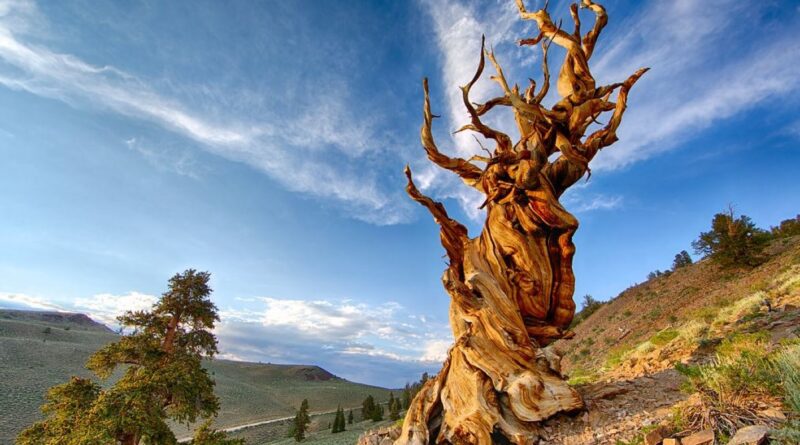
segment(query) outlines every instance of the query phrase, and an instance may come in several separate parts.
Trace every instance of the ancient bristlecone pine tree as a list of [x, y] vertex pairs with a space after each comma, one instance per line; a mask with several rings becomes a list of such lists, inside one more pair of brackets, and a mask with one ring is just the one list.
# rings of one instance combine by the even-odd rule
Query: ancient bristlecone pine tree
[[[563, 192], [589, 172], [589, 163], [599, 150], [615, 142], [629, 90], [647, 69], [640, 69], [623, 82], [598, 87], [588, 67], [598, 36], [608, 21], [604, 7], [589, 0], [582, 0], [582, 7], [590, 9], [596, 16], [593, 28], [582, 37], [577, 4], [570, 7], [575, 29], [570, 34], [553, 23], [546, 9], [528, 12], [521, 0], [516, 0], [522, 19], [536, 21], [540, 35], [520, 41], [520, 45], [542, 45], [544, 82], [538, 92], [534, 80], [522, 93], [516, 84], [510, 87], [493, 53], [482, 49], [475, 77], [460, 90], [471, 122], [460, 130], [472, 130], [497, 144], [487, 157], [475, 156], [468, 160], [450, 157], [438, 151], [431, 133], [432, 118], [427, 84], [424, 80], [424, 121], [421, 131], [421, 142], [430, 161], [459, 175], [465, 183], [485, 194], [486, 221], [481, 235], [470, 240], [466, 227], [449, 217], [443, 206], [418, 192], [407, 167], [407, 193], [430, 211], [441, 228], [441, 240], [450, 260], [442, 281], [451, 298], [450, 316], [455, 342], [440, 373], [425, 384], [409, 408], [398, 444], [450, 443], [454, 444], [531, 443], [536, 437], [537, 421], [582, 407], [582, 399], [564, 380], [558, 371], [558, 358], [542, 347], [559, 338], [571, 336], [567, 329], [574, 315], [572, 258], [575, 250], [572, 239], [579, 222], [558, 201]], [[502, 95], [483, 104], [473, 104], [469, 99], [470, 89], [483, 73], [485, 56], [493, 63]], [[550, 109], [542, 105], [550, 84], [546, 52], [552, 42], [567, 51], [556, 84], [561, 99]], [[512, 109], [521, 138], [513, 144], [509, 136], [482, 123], [481, 116], [501, 105]], [[596, 120], [603, 112], [612, 112], [605, 126]], [[594, 123], [597, 129], [585, 137], [588, 128]], [[553, 153], [561, 153], [550, 163]]]

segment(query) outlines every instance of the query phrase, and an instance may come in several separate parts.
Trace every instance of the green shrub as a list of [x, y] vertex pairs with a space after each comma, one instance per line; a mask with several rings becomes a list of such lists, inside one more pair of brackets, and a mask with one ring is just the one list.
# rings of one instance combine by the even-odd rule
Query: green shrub
[[649, 341], [653, 344], [657, 346], [662, 346], [667, 344], [674, 339], [678, 337], [679, 333], [676, 329], [665, 329], [652, 336]]
[[[713, 362], [705, 365], [686, 365], [678, 363], [674, 367], [687, 378], [681, 389], [701, 394], [701, 406], [688, 413], [689, 423], [699, 423], [702, 428], [714, 428], [720, 437], [729, 437], [740, 427], [758, 421], [750, 408], [752, 403], [780, 397], [788, 409], [796, 412], [800, 405], [800, 342], [796, 341], [784, 344], [776, 352], [771, 352], [769, 346], [769, 334], [765, 333], [734, 334], [721, 342]], [[776, 434], [790, 439], [800, 432], [796, 425], [790, 422]]]
[[654, 320], [658, 319], [661, 315], [663, 311], [659, 308], [654, 308], [654, 309], [650, 311], [647, 315], [647, 316], [650, 320]]
[[596, 381], [597, 375], [593, 372], [587, 371], [585, 368], [577, 367], [572, 370], [569, 377], [568, 384], [572, 386], [577, 386], [587, 384]]
[[773, 237], [778, 238], [786, 238], [794, 236], [800, 235], [800, 214], [793, 219], [788, 219], [783, 221], [776, 227], [771, 227], [771, 233]]
[[800, 403], [800, 347], [796, 344], [790, 344], [787, 348], [776, 354], [775, 361], [775, 365], [783, 377], [784, 404], [787, 409], [794, 414], [793, 418], [783, 425], [777, 430], [772, 432], [772, 437], [780, 443], [787, 444], [795, 444], [800, 443]]

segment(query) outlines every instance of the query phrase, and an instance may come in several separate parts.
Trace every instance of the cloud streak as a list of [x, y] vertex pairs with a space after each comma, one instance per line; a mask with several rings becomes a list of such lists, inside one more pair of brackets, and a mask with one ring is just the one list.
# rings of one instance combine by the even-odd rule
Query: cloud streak
[[593, 70], [602, 81], [613, 81], [623, 78], [641, 65], [653, 68], [632, 91], [628, 112], [620, 129], [620, 142], [600, 154], [593, 166], [596, 170], [614, 170], [674, 149], [717, 122], [738, 115], [781, 95], [796, 98], [800, 81], [800, 65], [787, 61], [800, 59], [800, 21], [796, 15], [781, 23], [772, 23], [763, 18], [768, 3], [748, 4], [727, 0], [704, 2], [653, 2], [604, 39], [613, 42], [612, 47], [604, 47], [601, 40]]
[[[408, 221], [411, 217], [410, 204], [393, 199], [394, 195], [383, 191], [376, 174], [366, 173], [373, 169], [355, 166], [330, 152], [334, 150], [346, 158], [356, 157], [369, 162], [365, 155], [380, 150], [386, 138], [379, 136], [375, 119], [360, 119], [352, 113], [346, 86], [317, 92], [318, 100], [282, 114], [274, 113], [265, 120], [238, 118], [222, 120], [203, 115], [201, 111], [157, 91], [144, 80], [111, 66], [95, 66], [69, 54], [60, 53], [27, 41], [31, 21], [42, 21], [33, 2], [3, 2], [0, 6], [0, 86], [62, 101], [76, 107], [89, 107], [107, 110], [126, 116], [151, 122], [194, 141], [205, 150], [230, 160], [245, 163], [268, 175], [289, 190], [336, 202], [351, 216], [375, 224], [394, 224]], [[165, 161], [151, 152], [147, 161]]]

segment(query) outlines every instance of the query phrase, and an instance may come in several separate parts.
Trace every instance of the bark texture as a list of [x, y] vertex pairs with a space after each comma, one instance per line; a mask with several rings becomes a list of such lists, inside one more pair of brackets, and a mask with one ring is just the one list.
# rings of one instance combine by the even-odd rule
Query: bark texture
[[[431, 132], [432, 120], [427, 80], [423, 80], [424, 108], [421, 141], [430, 161], [459, 175], [465, 183], [485, 194], [486, 221], [479, 237], [469, 238], [466, 227], [449, 217], [443, 205], [421, 194], [413, 182], [410, 169], [406, 168], [408, 195], [428, 209], [441, 229], [440, 238], [450, 260], [442, 282], [451, 297], [450, 319], [455, 341], [439, 374], [424, 385], [408, 410], [398, 444], [478, 444], [501, 443], [526, 444], [537, 441], [537, 423], [557, 413], [576, 410], [584, 406], [578, 394], [566, 384], [559, 371], [559, 359], [543, 347], [556, 339], [572, 335], [567, 329], [574, 315], [573, 235], [579, 223], [558, 201], [564, 191], [590, 172], [589, 163], [599, 150], [617, 141], [616, 132], [625, 109], [628, 91], [647, 69], [641, 69], [622, 82], [598, 87], [587, 66], [599, 35], [607, 21], [605, 8], [590, 0], [582, 0], [581, 6], [595, 13], [593, 29], [582, 36], [577, 4], [570, 7], [575, 29], [571, 34], [554, 25], [546, 9], [528, 12], [521, 0], [516, 0], [522, 19], [536, 21], [540, 35], [519, 41], [520, 45], [541, 45], [543, 53], [543, 83], [539, 90], [533, 80], [523, 93], [517, 85], [510, 87], [494, 54], [482, 48], [474, 79], [460, 89], [471, 122], [458, 131], [471, 130], [496, 144], [486, 157], [452, 158], [438, 151]], [[470, 89], [483, 73], [487, 57], [497, 73], [491, 78], [499, 84], [503, 94], [480, 105], [469, 100]], [[521, 138], [514, 144], [508, 135], [484, 125], [480, 117], [498, 106], [512, 109]], [[546, 55], [552, 42], [567, 50], [557, 81], [559, 100], [550, 108], [541, 105], [551, 84]], [[611, 112], [607, 125], [596, 121], [603, 112]]]

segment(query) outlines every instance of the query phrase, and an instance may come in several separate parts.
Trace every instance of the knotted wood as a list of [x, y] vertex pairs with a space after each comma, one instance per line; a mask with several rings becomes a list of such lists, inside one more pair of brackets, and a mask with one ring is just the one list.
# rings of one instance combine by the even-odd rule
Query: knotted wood
[[[535, 442], [537, 423], [555, 414], [576, 410], [584, 406], [578, 393], [566, 384], [559, 371], [559, 358], [543, 347], [556, 339], [571, 337], [568, 327], [574, 315], [573, 237], [579, 221], [558, 202], [564, 191], [590, 172], [589, 163], [599, 150], [617, 141], [616, 132], [626, 107], [627, 94], [646, 69], [639, 70], [623, 82], [597, 87], [587, 64], [594, 51], [597, 38], [608, 20], [604, 7], [590, 0], [582, 0], [582, 5], [597, 16], [593, 28], [582, 38], [577, 5], [570, 9], [576, 27], [571, 35], [553, 24], [546, 9], [528, 12], [521, 0], [516, 0], [522, 19], [536, 21], [540, 32], [536, 38], [520, 40], [521, 45], [541, 45], [543, 53], [543, 85], [538, 91], [533, 80], [522, 95], [517, 84], [510, 87], [494, 54], [482, 47], [476, 75], [460, 90], [471, 121], [460, 130], [471, 130], [496, 143], [488, 157], [475, 156], [468, 160], [449, 157], [438, 150], [432, 135], [432, 119], [427, 79], [423, 81], [424, 101], [421, 141], [430, 161], [459, 175], [465, 183], [485, 194], [486, 221], [480, 236], [470, 239], [466, 227], [448, 216], [445, 206], [423, 195], [415, 186], [410, 169], [406, 167], [408, 195], [428, 209], [440, 227], [440, 238], [450, 260], [442, 282], [451, 298], [450, 321], [455, 340], [441, 371], [426, 383], [413, 401], [396, 444], [478, 444], [501, 443], [526, 444]], [[470, 89], [482, 75], [487, 56], [496, 71], [495, 79], [504, 94], [481, 104], [473, 104], [469, 99]], [[557, 81], [557, 89], [561, 99], [550, 108], [541, 105], [549, 89], [550, 78], [546, 53], [553, 42], [567, 50]], [[484, 125], [480, 117], [498, 106], [511, 108], [521, 137], [515, 144], [508, 135]], [[605, 127], [596, 121], [603, 112], [613, 112]], [[593, 123], [599, 128], [586, 137], [585, 133]], [[616, 102], [609, 100], [617, 90]]]

